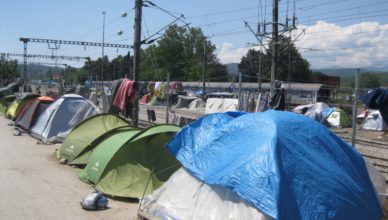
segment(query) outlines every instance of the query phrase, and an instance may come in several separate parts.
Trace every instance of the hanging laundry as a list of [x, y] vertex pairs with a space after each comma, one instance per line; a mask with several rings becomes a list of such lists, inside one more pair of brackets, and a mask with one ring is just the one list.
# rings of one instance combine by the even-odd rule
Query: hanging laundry
[[126, 108], [127, 104], [127, 102], [133, 102], [136, 97], [136, 90], [135, 86], [134, 81], [126, 79], [124, 79], [119, 88], [113, 102], [113, 105], [119, 108], [123, 113]]

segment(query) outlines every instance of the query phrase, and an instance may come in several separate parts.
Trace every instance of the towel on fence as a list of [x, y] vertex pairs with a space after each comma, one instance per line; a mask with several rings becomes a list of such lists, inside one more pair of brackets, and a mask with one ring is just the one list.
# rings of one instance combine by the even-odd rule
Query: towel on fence
[[119, 108], [123, 113], [127, 105], [127, 101], [133, 101], [136, 96], [136, 90], [135, 86], [134, 81], [126, 79], [124, 79], [119, 88], [113, 102], [113, 105]]

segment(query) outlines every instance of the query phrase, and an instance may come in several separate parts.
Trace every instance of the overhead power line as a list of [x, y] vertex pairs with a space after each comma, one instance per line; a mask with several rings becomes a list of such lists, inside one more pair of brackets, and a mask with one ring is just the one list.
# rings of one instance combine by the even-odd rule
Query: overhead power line
[[[213, 37], [218, 37], [232, 35], [236, 35], [245, 34], [248, 32], [243, 30], [242, 28], [241, 31], [226, 32], [222, 32], [210, 35]], [[358, 20], [358, 18], [346, 18], [342, 19], [338, 19], [330, 20], [327, 22], [345, 21], [354, 20]], [[380, 17], [387, 17], [388, 15], [388, 13], [385, 13], [381, 14], [368, 16], [364, 16], [363, 18]], [[308, 25], [315, 24], [315, 22], [321, 20], [319, 19], [315, 20], [317, 21], [312, 21], [308, 23], [299, 23], [299, 25]], [[363, 31], [364, 33], [368, 33], [368, 31]], [[328, 32], [326, 31], [322, 31], [322, 33], [324, 32]], [[374, 32], [373, 30], [372, 32]], [[315, 31], [314, 33], [316, 33]]]
[[[373, 17], [387, 14], [388, 13], [378, 14], [375, 13], [383, 12], [387, 12], [387, 9], [378, 9], [380, 10], [376, 10], [364, 12], [358, 13], [360, 12], [355, 13], [338, 15], [338, 16], [325, 17], [317, 19], [318, 20], [323, 20], [328, 21], [332, 20], [336, 21], [340, 21], [348, 19], [355, 19], [353, 20], [359, 19], [359, 16], [363, 16], [363, 18], [367, 18], [362, 15], [368, 15], [373, 14], [370, 16], [366, 16], [369, 17]], [[344, 18], [342, 19], [337, 19], [339, 18]]]
[[[257, 10], [257, 5], [252, 5], [247, 7], [236, 9], [231, 10], [219, 11], [211, 13], [199, 15], [189, 16], [188, 15], [187, 19], [193, 19], [207, 17], [213, 16], [226, 14], [230, 14], [238, 12], [246, 11]], [[288, 3], [286, 2], [280, 2], [279, 5], [285, 5]], [[299, 0], [298, 2], [309, 1], [307, 0]], [[348, 1], [346, 0], [338, 0], [334, 2], [341, 1]]]
[[325, 12], [319, 13], [312, 15], [309, 16], [309, 18], [313, 17], [317, 17], [319, 16], [331, 14], [340, 13], [342, 14], [344, 11], [348, 11], [356, 9], [357, 10], [361, 8], [363, 8], [363, 9], [375, 6], [384, 4], [388, 4], [388, 1], [383, 1], [381, 2], [373, 3], [357, 6], [348, 8], [344, 8], [340, 9], [327, 11]]
[[[72, 60], [78, 61], [84, 59], [89, 59], [89, 57], [71, 56], [58, 56], [50, 55], [32, 54], [26, 54], [27, 58], [36, 58], [53, 59], [70, 60], [74, 61]], [[24, 54], [10, 53], [0, 53], [0, 55], [7, 57], [11, 57], [9, 56], [16, 57], [22, 57], [26, 56]]]

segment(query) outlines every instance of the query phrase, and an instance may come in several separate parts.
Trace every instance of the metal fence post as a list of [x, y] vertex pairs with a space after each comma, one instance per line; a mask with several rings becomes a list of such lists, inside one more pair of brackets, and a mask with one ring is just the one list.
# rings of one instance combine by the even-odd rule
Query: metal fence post
[[358, 97], [359, 83], [359, 79], [360, 69], [357, 69], [355, 79], [355, 83], [354, 98], [352, 119], [352, 146], [355, 147], [355, 143], [356, 129], [357, 124], [356, 123], [357, 111]]
[[170, 77], [170, 73], [167, 73], [167, 82], [166, 97], [166, 124], [169, 124], [169, 89]]
[[239, 91], [238, 100], [238, 105], [239, 111], [241, 111], [243, 106], [242, 88], [242, 74], [243, 73], [239, 72], [239, 88], [238, 93]]

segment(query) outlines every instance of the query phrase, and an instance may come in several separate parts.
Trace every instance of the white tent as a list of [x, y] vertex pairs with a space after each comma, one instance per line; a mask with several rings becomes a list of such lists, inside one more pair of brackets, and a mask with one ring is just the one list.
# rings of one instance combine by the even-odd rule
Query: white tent
[[156, 190], [150, 195], [142, 200], [142, 212], [147, 214], [164, 220], [183, 219], [193, 219], [203, 220], [210, 219], [214, 220], [241, 219], [264, 220], [273, 219], [261, 213], [231, 190], [220, 186], [209, 186], [188, 173], [183, 167], [177, 170], [162, 187]]
[[298, 106], [293, 109], [293, 112], [300, 114], [302, 113], [303, 109], [307, 108], [305, 115], [312, 118], [316, 117], [313, 115], [317, 114], [321, 114], [327, 109], [331, 107], [327, 104], [322, 102], [318, 102], [314, 104], [300, 105]]
[[224, 98], [209, 98], [208, 100], [207, 98], [206, 105], [205, 114], [218, 113], [220, 113], [228, 111], [237, 111], [238, 109], [238, 99]]
[[314, 104], [300, 105], [298, 106], [293, 109], [293, 112], [299, 114], [303, 114], [308, 117], [317, 121], [329, 127], [329, 123], [327, 122], [327, 118], [334, 110], [335, 109], [331, 109], [329, 105], [325, 103], [321, 102], [318, 102]]
[[68, 94], [63, 96], [50, 105], [44, 112], [40, 115], [35, 124], [31, 129], [30, 134], [34, 137], [40, 140], [44, 143], [50, 143], [61, 142], [74, 127], [83, 120], [88, 117], [96, 114], [100, 112], [97, 106], [81, 96], [74, 94]]
[[198, 98], [190, 102], [189, 106], [188, 107], [189, 110], [191, 110], [204, 109], [206, 105], [206, 104], [203, 100], [202, 98]]
[[190, 103], [194, 100], [198, 98], [194, 96], [185, 96], [179, 95], [178, 98], [177, 105], [176, 103], [175, 108], [188, 108]]
[[[186, 219], [201, 220], [217, 220], [240, 219], [267, 220], [273, 219], [259, 211], [236, 194], [233, 191], [218, 185], [208, 185], [193, 176], [183, 168], [179, 168], [169, 179], [163, 186], [156, 190], [150, 195], [141, 200], [141, 214], [146, 216], [164, 220]], [[381, 173], [371, 164], [365, 163], [381, 207], [383, 207], [383, 203], [385, 196], [385, 180]]]
[[293, 110], [293, 112], [298, 114], [302, 114], [303, 109], [307, 108], [307, 111], [311, 109], [314, 104], [305, 104], [307, 105], [302, 105], [296, 106]]
[[360, 127], [362, 130], [366, 130], [383, 131], [388, 129], [384, 122], [380, 113], [379, 110], [374, 110], [370, 109], [366, 112], [363, 112], [362, 115], [359, 115], [358, 118], [363, 116], [363, 119]]

